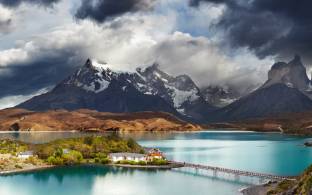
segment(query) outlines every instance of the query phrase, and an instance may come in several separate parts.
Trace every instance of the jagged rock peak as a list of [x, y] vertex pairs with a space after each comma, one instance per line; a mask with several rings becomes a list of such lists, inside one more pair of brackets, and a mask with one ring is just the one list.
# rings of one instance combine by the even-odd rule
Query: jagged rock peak
[[146, 71], [151, 72], [156, 71], [160, 71], [160, 67], [159, 63], [155, 62], [152, 64], [153, 65], [138, 67], [137, 66], [136, 71], [139, 73], [148, 72]]
[[301, 59], [300, 55], [296, 54], [295, 55], [294, 60], [300, 61]]
[[301, 63], [301, 59], [299, 55], [295, 55], [294, 59], [288, 63], [292, 66], [303, 66], [302, 61]]
[[300, 56], [296, 54], [293, 60], [290, 61], [289, 64], [295, 66], [303, 66], [302, 62], [301, 61], [301, 57]]
[[287, 63], [283, 62], [278, 62], [274, 64], [268, 74], [268, 78], [267, 82], [263, 85], [263, 87], [267, 87], [278, 83], [282, 83], [288, 86], [289, 87], [293, 87], [303, 91], [308, 89], [310, 81], [307, 75], [305, 66], [302, 64], [301, 59], [299, 55], [295, 55], [294, 59]]
[[153, 66], [149, 66], [154, 69], [159, 69], [160, 65], [158, 62], [155, 62], [151, 65]]
[[101, 68], [108, 66], [110, 66], [105, 62], [100, 62], [96, 60], [88, 58], [84, 66], [90, 68], [94, 68], [92, 69], [96, 68], [103, 67]]
[[92, 69], [93, 70], [97, 68], [94, 66], [94, 61], [89, 58], [88, 58], [86, 62], [82, 68]]
[[85, 64], [85, 66], [90, 67], [92, 66], [92, 62], [90, 58], [88, 58]]

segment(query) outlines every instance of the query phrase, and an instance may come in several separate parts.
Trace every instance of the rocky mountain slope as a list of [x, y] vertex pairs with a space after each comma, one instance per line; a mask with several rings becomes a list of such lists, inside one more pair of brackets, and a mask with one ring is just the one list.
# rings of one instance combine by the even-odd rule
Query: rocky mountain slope
[[246, 96], [225, 107], [218, 110], [208, 117], [208, 121], [212, 122], [229, 121], [241, 120], [253, 118], [273, 116], [280, 113], [302, 112], [312, 110], [312, 101], [306, 94], [307, 91], [310, 85], [310, 81], [307, 76], [305, 68], [302, 63], [299, 56], [295, 56], [293, 60], [288, 63], [279, 62], [273, 65], [272, 68], [268, 74], [268, 80], [263, 86]]
[[297, 89], [289, 87], [283, 84], [276, 84], [269, 87], [259, 89], [254, 92], [223, 108], [214, 113], [214, 115], [210, 117], [210, 120], [217, 121], [232, 121], [253, 118], [269, 116], [273, 116], [279, 113], [297, 112], [301, 112], [305, 111], [312, 110], [312, 101], [308, 97], [303, 94]]
[[20, 109], [6, 109], [0, 111], [0, 131], [7, 131], [9, 130], [14, 131], [68, 131], [72, 130], [89, 131], [106, 131], [110, 130], [117, 131], [168, 131], [173, 130], [177, 131], [182, 130], [188, 130], [192, 131], [201, 129], [200, 126], [185, 122], [170, 114], [159, 112], [154, 112], [124, 113], [106, 113], [83, 109], [74, 111], [58, 110], [43, 112], [37, 112]]
[[205, 87], [201, 88], [201, 92], [206, 101], [213, 105], [217, 107], [224, 107], [232, 103], [244, 95], [241, 94], [236, 90], [234, 88], [221, 86], [207, 86], [209, 87]]
[[174, 77], [160, 70], [157, 64], [151, 66], [144, 69], [139, 68], [134, 72], [117, 71], [113, 65], [105, 64], [100, 64], [95, 61], [88, 60], [84, 66], [83, 66], [72, 75], [59, 84], [51, 91], [47, 93], [33, 98], [17, 106], [17, 107], [31, 110], [40, 111], [55, 109], [63, 109], [72, 110], [84, 108], [107, 112], [121, 113], [126, 112], [151, 111], [161, 111], [171, 113], [181, 118], [197, 121], [203, 121], [206, 115], [216, 108], [210, 105], [204, 98], [199, 89], [189, 76], [185, 75]]
[[[274, 116], [281, 113], [287, 113], [302, 112], [312, 110], [312, 93], [311, 82], [307, 76], [306, 69], [299, 56], [295, 56], [295, 58], [288, 63], [280, 62], [274, 64], [268, 74], [268, 79], [263, 86], [241, 98], [241, 94], [234, 90], [221, 87], [210, 87], [199, 89], [189, 76], [185, 75], [172, 76], [161, 70], [157, 64], [144, 68], [138, 68], [132, 72], [117, 70], [115, 66], [109, 64], [88, 60], [85, 65], [58, 85], [51, 91], [47, 93], [33, 98], [17, 106], [19, 108], [23, 108], [36, 111], [44, 111], [54, 109], [65, 109], [69, 110], [84, 109], [90, 109], [105, 112], [122, 113], [146, 111], [159, 111], [171, 113], [182, 119], [198, 123], [218, 122], [242, 120]], [[218, 108], [212, 105], [216, 105], [222, 108]]]

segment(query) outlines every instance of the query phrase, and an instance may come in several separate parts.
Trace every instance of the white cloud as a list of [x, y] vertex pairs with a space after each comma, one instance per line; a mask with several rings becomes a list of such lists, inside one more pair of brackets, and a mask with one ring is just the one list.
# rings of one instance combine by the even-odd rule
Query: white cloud
[[6, 66], [10, 64], [17, 63], [27, 62], [25, 61], [28, 59], [28, 55], [26, 50], [22, 48], [12, 48], [14, 49], [3, 50], [5, 51], [0, 51], [0, 67], [2, 66]]
[[[66, 58], [69, 63], [83, 62], [88, 57], [115, 64], [124, 69], [133, 69], [138, 66], [158, 61], [163, 69], [173, 74], [189, 74], [201, 86], [212, 84], [232, 84], [238, 86], [249, 87], [244, 84], [256, 84], [266, 79], [266, 72], [273, 61], [269, 59], [260, 60], [247, 50], [241, 49], [230, 55], [222, 50], [219, 44], [218, 37], [193, 36], [188, 33], [182, 32], [183, 29], [191, 29], [197, 27], [201, 29], [208, 28], [223, 12], [224, 7], [204, 6], [197, 10], [190, 9], [185, 17], [189, 16], [192, 23], [186, 22], [186, 26], [181, 27], [181, 14], [173, 8], [179, 0], [175, 0], [168, 9], [165, 5], [171, 4], [166, 0], [162, 0], [161, 8], [153, 13], [139, 13], [126, 15], [104, 24], [97, 24], [87, 20], [78, 22], [73, 19], [70, 13], [73, 7], [69, 1], [59, 4], [55, 9], [48, 11], [36, 10], [35, 14], [29, 13], [34, 10], [29, 7], [22, 7], [19, 13], [26, 25], [26, 35], [20, 36], [20, 33], [15, 34], [18, 38], [14, 48], [0, 50], [0, 66], [10, 67], [15, 64], [30, 64], [42, 59], [49, 59]], [[34, 17], [40, 18], [37, 33], [31, 36], [33, 32], [30, 28]], [[9, 105], [13, 105], [6, 99], [2, 99], [2, 106], [7, 101]], [[27, 99], [22, 96], [15, 96], [16, 100]]]
[[251, 87], [246, 85], [246, 81], [249, 85], [254, 85], [263, 82], [266, 77], [267, 71], [273, 62], [272, 59], [259, 60], [259, 59], [247, 51], [243, 50], [239, 51], [239, 55], [231, 57], [220, 51], [220, 47], [217, 42], [212, 41], [205, 37], [192, 37], [191, 35], [179, 32], [176, 32], [171, 36], [155, 45], [152, 50], [152, 56], [157, 56], [157, 60], [161, 65], [162, 68], [173, 74], [181, 74], [188, 73], [200, 86], [215, 85], [224, 85], [229, 84], [240, 87]]

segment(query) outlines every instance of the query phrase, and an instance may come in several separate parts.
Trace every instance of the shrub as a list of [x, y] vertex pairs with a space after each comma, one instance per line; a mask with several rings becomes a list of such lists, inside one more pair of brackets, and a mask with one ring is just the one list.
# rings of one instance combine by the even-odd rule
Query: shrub
[[31, 156], [32, 157], [27, 158], [24, 162], [29, 164], [36, 165], [38, 161], [37, 160], [35, 157]]
[[61, 157], [63, 154], [63, 149], [61, 148], [57, 148], [54, 153], [54, 156], [57, 157]]
[[97, 152], [96, 157], [101, 158], [107, 158], [107, 155], [104, 153], [98, 153]]
[[153, 159], [152, 161], [148, 162], [148, 164], [153, 165], [167, 165], [168, 163], [168, 161], [163, 159]]
[[130, 137], [127, 141], [127, 144], [129, 148], [135, 148], [136, 146], [136, 142], [131, 138]]
[[122, 161], [118, 161], [117, 164], [133, 164], [134, 161], [124, 160], [120, 160]]
[[99, 163], [100, 162], [100, 158], [96, 157], [95, 159], [94, 157], [95, 163]]
[[147, 164], [147, 162], [145, 161], [139, 161], [138, 164], [142, 166], [148, 165]]
[[82, 154], [78, 151], [73, 150], [71, 151], [67, 154], [64, 154], [62, 157], [64, 161], [65, 164], [70, 165], [75, 164], [79, 164], [83, 159], [83, 158]]
[[93, 141], [93, 137], [85, 137], [84, 140], [84, 144], [86, 144], [90, 146], [92, 145]]
[[54, 156], [55, 152], [55, 149], [53, 147], [47, 146], [42, 146], [44, 147], [39, 147], [36, 153], [37, 154], [39, 158], [43, 159], [47, 159], [50, 156]]
[[16, 163], [15, 168], [20, 169], [24, 168], [20, 165], [17, 164]]
[[101, 158], [100, 161], [100, 163], [105, 164], [111, 163], [109, 162], [111, 161], [107, 158]]
[[64, 163], [62, 158], [58, 157], [50, 156], [47, 160], [48, 164], [53, 165], [63, 165]]

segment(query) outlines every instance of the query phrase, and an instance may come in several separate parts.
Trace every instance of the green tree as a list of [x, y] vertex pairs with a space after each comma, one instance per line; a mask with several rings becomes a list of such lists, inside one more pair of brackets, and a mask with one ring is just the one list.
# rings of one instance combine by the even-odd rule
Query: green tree
[[82, 154], [78, 151], [73, 150], [71, 151], [67, 154], [64, 154], [62, 157], [64, 161], [64, 164], [70, 165], [77, 164], [82, 163], [80, 162], [84, 159], [83, 158]]

